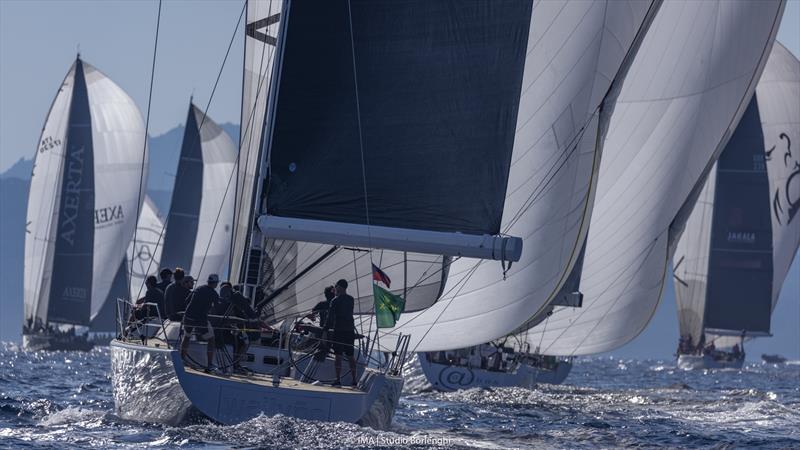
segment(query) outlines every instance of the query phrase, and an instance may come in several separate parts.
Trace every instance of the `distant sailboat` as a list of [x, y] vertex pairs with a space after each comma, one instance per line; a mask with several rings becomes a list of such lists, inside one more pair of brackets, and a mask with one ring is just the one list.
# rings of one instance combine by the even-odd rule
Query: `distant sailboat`
[[[194, 105], [190, 104], [170, 207], [166, 220], [160, 264], [171, 269], [180, 267], [200, 281], [205, 280], [209, 274], [215, 273], [224, 276], [227, 271], [232, 232], [231, 221], [233, 217], [234, 197], [233, 188], [228, 189], [230, 177], [235, 165], [237, 149], [226, 132]], [[154, 268], [153, 273], [157, 272], [159, 268]]]
[[23, 329], [23, 344], [26, 349], [90, 349], [91, 345], [81, 331], [101, 313], [133, 232], [139, 200], [138, 183], [147, 159], [145, 144], [146, 135], [140, 112], [131, 98], [107, 77], [78, 57], [68, 72], [50, 109], [35, 157], [27, 211], [28, 232], [25, 242], [25, 321]]
[[527, 334], [527, 342], [545, 354], [565, 356], [587, 355], [615, 350], [635, 338], [652, 318], [663, 290], [670, 258], [703, 179], [721, 152], [747, 106], [766, 61], [781, 19], [784, 5], [782, 1], [761, 2], [753, 1], [706, 1], [702, 2], [664, 2], [649, 31], [622, 87], [610, 125], [600, 169], [597, 198], [591, 221], [579, 284], [583, 299], [581, 308], [558, 306]]
[[792, 152], [791, 143], [800, 141], [800, 74], [800, 62], [781, 43], [776, 43], [768, 60], [755, 94], [731, 139], [706, 181], [678, 244], [674, 258], [674, 276], [681, 339], [678, 350], [678, 367], [685, 368], [741, 367], [745, 359], [744, 339], [770, 335], [770, 319], [786, 275], [800, 242], [800, 221], [794, 216], [800, 204], [800, 155]]

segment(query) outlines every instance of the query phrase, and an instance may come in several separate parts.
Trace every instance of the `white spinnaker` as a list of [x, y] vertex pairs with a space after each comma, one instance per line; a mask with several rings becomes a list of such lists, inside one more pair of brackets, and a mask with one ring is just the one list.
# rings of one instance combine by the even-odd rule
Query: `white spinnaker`
[[147, 164], [146, 133], [142, 116], [134, 101], [116, 84], [91, 65], [84, 63], [84, 67], [92, 124], [92, 139], [94, 163], [95, 203], [96, 218], [94, 240], [91, 317], [97, 314], [107, 297], [116, 271], [132, 238], [137, 219], [136, 214], [143, 198], [139, 198], [141, 180], [147, 180], [146, 170]]
[[161, 234], [164, 226], [163, 222], [159, 216], [157, 208], [149, 197], [145, 196], [138, 220], [136, 232], [136, 241], [131, 240], [127, 250], [127, 260], [133, 266], [129, 268], [131, 274], [130, 285], [130, 300], [134, 301], [143, 296], [145, 292], [144, 283], [147, 275], [154, 274], [158, 271], [162, 247], [162, 238]]
[[779, 42], [773, 48], [756, 90], [756, 95], [762, 126], [765, 148], [769, 155], [766, 160], [770, 189], [770, 201], [772, 216], [773, 256], [773, 271], [772, 304], [774, 310], [784, 281], [800, 244], [800, 61]]
[[65, 150], [66, 133], [75, 75], [75, 64], [73, 64], [62, 83], [48, 113], [35, 154], [27, 207], [24, 270], [24, 319], [38, 317], [44, 322], [46, 318], [49, 299], [49, 290], [52, 267], [52, 260], [57, 222], [62, 170]]
[[198, 219], [197, 231], [190, 273], [203, 282], [209, 274], [215, 273], [221, 276], [225, 275], [229, 257], [234, 207], [234, 196], [229, 184], [232, 174], [235, 169], [236, 148], [228, 134], [212, 120], [208, 117], [203, 118], [203, 112], [193, 106], [196, 122], [199, 127], [203, 165], [202, 194]]
[[620, 2], [544, 1], [533, 6], [515, 140], [501, 231], [524, 238], [523, 258], [510, 269], [504, 281], [501, 264], [464, 259], [453, 262], [442, 299], [422, 313], [403, 315], [397, 326], [381, 338], [381, 345], [391, 349], [398, 334], [411, 334], [411, 348], [417, 351], [433, 351], [481, 344], [506, 334], [533, 316], [553, 298], [571, 270], [585, 237], [592, 205], [595, 177], [600, 151], [597, 135], [603, 133], [599, 109], [614, 79], [625, 74], [621, 67], [654, 2]]
[[676, 299], [678, 312], [680, 336], [692, 336], [695, 344], [703, 331], [708, 275], [709, 256], [717, 171], [715, 165], [711, 170], [697, 200], [693, 210], [686, 222], [684, 231], [679, 240], [673, 257]]
[[238, 280], [243, 270], [242, 264], [250, 231], [250, 217], [253, 211], [252, 207], [255, 180], [260, 165], [259, 150], [261, 146], [263, 129], [276, 49], [274, 38], [278, 35], [279, 21], [283, 0], [247, 0], [243, 88], [240, 140], [235, 193], [235, 228], [232, 232], [234, 238], [231, 259], [231, 279]]
[[557, 355], [583, 355], [612, 350], [628, 342], [639, 334], [650, 320], [658, 304], [665, 281], [671, 245], [675, 242], [686, 219], [686, 202], [693, 190], [702, 188], [700, 182], [724, 147], [749, 102], [774, 40], [784, 6], [783, 1], [721, 1], [687, 2], [674, 1], [664, 3], [649, 31], [626, 79], [612, 118], [600, 170], [598, 189], [580, 285], [584, 300], [582, 308], [560, 308], [546, 322], [528, 332], [528, 341], [543, 353]]

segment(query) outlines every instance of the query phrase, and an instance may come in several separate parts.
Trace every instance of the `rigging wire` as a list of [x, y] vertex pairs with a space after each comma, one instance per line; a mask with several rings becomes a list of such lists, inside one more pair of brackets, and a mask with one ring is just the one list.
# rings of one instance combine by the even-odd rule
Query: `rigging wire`
[[[158, 5], [156, 29], [151, 67], [148, 97], [145, 126], [145, 133], [143, 137], [142, 157], [138, 189], [136, 216], [138, 222], [141, 206], [143, 201], [143, 190], [145, 166], [147, 154], [149, 125], [151, 109], [154, 75], [156, 63], [162, 4], [162, 0], [159, 0]], [[128, 280], [128, 291], [130, 292], [131, 288], [130, 283], [133, 276], [133, 266], [136, 255], [136, 243], [138, 224], [134, 226], [133, 240], [132, 238], [134, 251], [132, 251], [130, 269]], [[137, 296], [141, 294], [141, 285]]]
[[[226, 64], [232, 45], [234, 41], [245, 10], [246, 4], [245, 4], [240, 13], [236, 26], [232, 35], [220, 68], [217, 75], [215, 83], [206, 106], [206, 111], [209, 109], [213, 100], [219, 80]], [[162, 226], [153, 251], [155, 253], [160, 245], [169, 220], [169, 215], [167, 215]], [[198, 133], [200, 132], [207, 116], [204, 111], [202, 120], [198, 127]], [[153, 258], [151, 258], [146, 269], [145, 273], [149, 273], [153, 263]], [[145, 283], [141, 283], [137, 296], [137, 298], [140, 295]], [[134, 239], [134, 257], [136, 247]], [[211, 235], [213, 238], [213, 229]], [[180, 171], [176, 176], [176, 178], [180, 173]], [[145, 170], [143, 166], [142, 171]], [[132, 266], [133, 264], [133, 257], [132, 259]], [[208, 250], [207, 246], [206, 253]]]

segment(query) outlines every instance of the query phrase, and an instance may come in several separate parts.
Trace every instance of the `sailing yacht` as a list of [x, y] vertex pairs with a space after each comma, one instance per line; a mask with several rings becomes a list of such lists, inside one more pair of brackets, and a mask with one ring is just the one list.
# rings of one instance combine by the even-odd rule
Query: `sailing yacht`
[[616, 102], [600, 164], [597, 193], [581, 271], [579, 289], [583, 296], [581, 308], [557, 306], [548, 317], [527, 332], [526, 341], [545, 354], [565, 356], [591, 355], [617, 349], [637, 337], [654, 315], [666, 281], [667, 266], [704, 179], [728, 141], [751, 98], [769, 54], [784, 8], [783, 1], [706, 2], [664, 2], [638, 52]]
[[[462, 6], [423, 1], [380, 3], [363, 1], [305, 2], [249, 1], [247, 11], [240, 150], [229, 178], [235, 200], [230, 278], [252, 299], [270, 328], [258, 323], [245, 323], [250, 345], [240, 360], [228, 346], [219, 350], [221, 370], [202, 370], [194, 361], [202, 361], [206, 343], [193, 342], [185, 361], [176, 347], [181, 325], [156, 319], [132, 328], [123, 323], [120, 338], [112, 343], [112, 376], [117, 414], [129, 419], [174, 423], [198, 413], [220, 423], [238, 423], [263, 414], [279, 413], [306, 419], [355, 422], [383, 429], [390, 424], [403, 384], [401, 371], [409, 345], [409, 336], [395, 338], [390, 359], [377, 361], [373, 355], [386, 348], [374, 309], [362, 304], [361, 281], [372, 273], [358, 271], [365, 264], [386, 267], [388, 272], [405, 274], [398, 278], [411, 307], [427, 308], [441, 294], [442, 274], [451, 258], [496, 259], [498, 267], [521, 259], [522, 239], [499, 233], [507, 184], [531, 17], [529, 2], [480, 3]], [[311, 288], [332, 283], [337, 278], [352, 280], [359, 316], [358, 373], [348, 374], [357, 386], [344, 387], [329, 383], [332, 359], [320, 349], [314, 326], [303, 319], [323, 292]], [[336, 260], [332, 272], [320, 270]], [[161, 264], [166, 265], [166, 243]]]
[[147, 162], [146, 135], [141, 114], [133, 101], [120, 87], [78, 55], [62, 83], [49, 111], [35, 156], [27, 212], [27, 232], [25, 241], [24, 286], [25, 314], [23, 328], [23, 347], [29, 350], [90, 350], [93, 343], [86, 337], [89, 330], [107, 331], [109, 314], [103, 307], [112, 290], [112, 282], [126, 281], [120, 265], [135, 227], [136, 213], [140, 202], [137, 184]]
[[717, 368], [741, 368], [745, 359], [744, 340], [770, 334], [770, 319], [790, 265], [800, 243], [800, 223], [795, 216], [800, 195], [800, 157], [791, 151], [791, 142], [800, 139], [800, 112], [796, 106], [800, 101], [800, 61], [783, 46], [776, 42], [752, 99], [734, 134], [707, 179], [676, 249], [673, 270], [680, 329], [678, 367], [686, 369]]

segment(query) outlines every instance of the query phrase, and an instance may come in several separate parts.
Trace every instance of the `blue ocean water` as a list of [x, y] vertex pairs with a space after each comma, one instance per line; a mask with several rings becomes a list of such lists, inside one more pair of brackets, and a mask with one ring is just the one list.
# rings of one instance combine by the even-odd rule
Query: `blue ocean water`
[[86, 447], [109, 448], [207, 448], [299, 448], [430, 448], [592, 448], [597, 447], [800, 448], [800, 362], [777, 366], [752, 363], [742, 370], [684, 371], [675, 369], [673, 361], [590, 358], [578, 360], [565, 384], [534, 389], [475, 389], [452, 393], [439, 393], [428, 390], [418, 365], [412, 361], [407, 372], [406, 388], [391, 431], [378, 431], [350, 424], [313, 422], [283, 417], [261, 417], [233, 427], [202, 423], [178, 427], [137, 423], [120, 419], [114, 414], [110, 379], [108, 350], [103, 348], [87, 353], [68, 352], [36, 353], [22, 352], [13, 344], [0, 344], [0, 447], [43, 448]]

